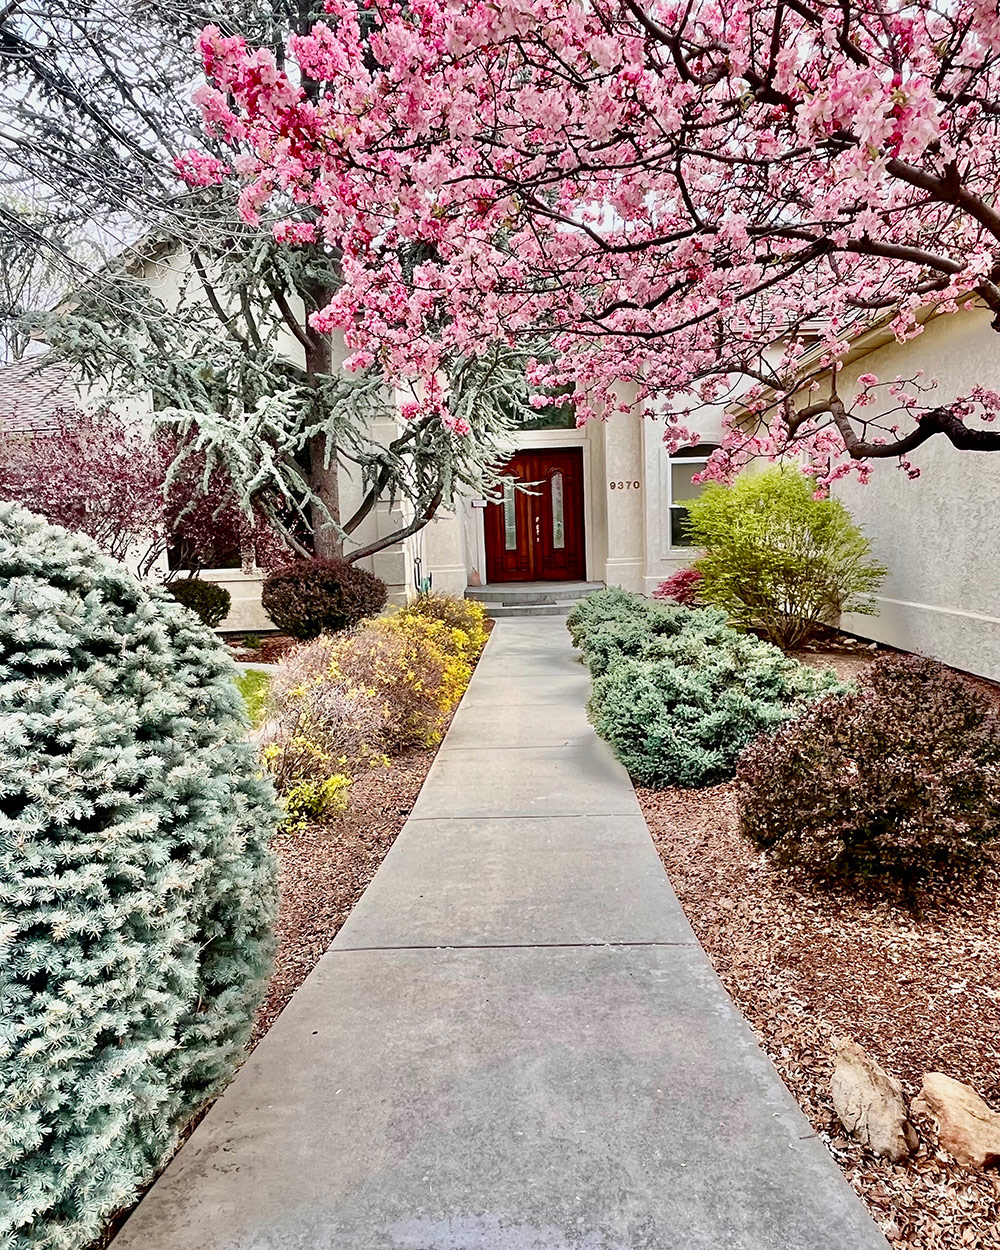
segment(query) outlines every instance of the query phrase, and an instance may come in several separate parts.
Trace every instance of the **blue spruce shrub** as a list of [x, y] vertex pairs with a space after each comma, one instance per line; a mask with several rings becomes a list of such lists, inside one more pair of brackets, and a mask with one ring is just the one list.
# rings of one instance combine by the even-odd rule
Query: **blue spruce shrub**
[[636, 782], [653, 787], [712, 785], [733, 777], [740, 752], [761, 733], [774, 730], [820, 696], [843, 691], [833, 672], [822, 673], [787, 657], [777, 647], [727, 627], [725, 615], [714, 609], [696, 610], [652, 604], [655, 613], [629, 612], [620, 607], [579, 631], [584, 654], [595, 680], [588, 711], [598, 733], [607, 740]]
[[568, 614], [566, 620], [574, 645], [585, 648], [587, 636], [602, 626], [633, 622], [639, 624], [646, 624], [664, 610], [663, 605], [657, 604], [619, 588], [611, 587], [589, 594], [577, 603]]
[[97, 1236], [113, 1212], [130, 1203], [170, 1154], [190, 1117], [227, 1081], [240, 1061], [270, 965], [276, 900], [273, 862], [266, 845], [280, 817], [272, 790], [257, 772], [231, 662], [211, 632], [161, 590], [144, 587], [86, 539], [50, 525], [13, 505], [2, 504], [0, 512], [0, 1241], [5, 1250], [76, 1250]]

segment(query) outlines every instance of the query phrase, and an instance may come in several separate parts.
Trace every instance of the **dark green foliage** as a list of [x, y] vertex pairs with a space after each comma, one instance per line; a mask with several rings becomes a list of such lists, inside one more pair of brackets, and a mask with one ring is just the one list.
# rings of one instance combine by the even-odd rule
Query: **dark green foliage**
[[276, 626], [294, 637], [305, 640], [353, 627], [365, 618], [376, 615], [384, 608], [387, 597], [386, 584], [365, 570], [339, 559], [321, 560], [299, 560], [275, 571], [265, 581], [262, 593], [262, 605]]
[[595, 680], [589, 708], [593, 723], [637, 782], [655, 787], [712, 785], [732, 777], [741, 750], [763, 731], [774, 729], [819, 695], [839, 689], [833, 673], [820, 673], [784, 656], [776, 647], [727, 627], [724, 614], [714, 609], [694, 610], [650, 602], [621, 591], [605, 591], [591, 597], [589, 610], [574, 609], [576, 634]]
[[745, 751], [739, 764], [741, 830], [779, 864], [798, 864], [822, 876], [889, 875], [906, 882], [936, 868], [961, 865], [976, 857], [985, 841], [1000, 836], [1000, 726], [993, 704], [964, 679], [937, 662], [910, 656], [881, 659], [862, 677], [857, 693], [819, 702], [772, 737], [758, 741]]
[[84, 538], [52, 526], [14, 506], [0, 507], [0, 997], [0, 1244], [7, 1250], [80, 1250], [151, 1180], [195, 1112], [224, 1085], [241, 1059], [269, 969], [275, 908], [274, 868], [267, 845], [280, 817], [271, 786], [260, 778], [230, 660], [219, 640], [161, 590], [146, 588]]
[[210, 628], [218, 626], [228, 615], [231, 605], [231, 593], [225, 588], [197, 578], [175, 580], [165, 587], [173, 598], [195, 613], [202, 622]]

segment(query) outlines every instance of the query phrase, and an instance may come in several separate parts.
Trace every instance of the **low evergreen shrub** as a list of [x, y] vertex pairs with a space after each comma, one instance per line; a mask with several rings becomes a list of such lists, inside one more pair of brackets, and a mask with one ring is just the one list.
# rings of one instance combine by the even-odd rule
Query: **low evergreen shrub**
[[228, 1080], [242, 1057], [269, 969], [276, 900], [273, 862], [266, 846], [280, 818], [272, 787], [259, 776], [232, 664], [221, 642], [161, 589], [145, 587], [86, 539], [49, 525], [15, 506], [0, 507], [0, 973], [0, 1244], [7, 1250], [79, 1250], [100, 1235], [109, 1216], [131, 1202], [172, 1152], [186, 1123]]
[[644, 622], [655, 618], [662, 610], [661, 606], [619, 588], [611, 587], [591, 593], [575, 604], [565, 619], [575, 646], [585, 647], [587, 635], [602, 625], [630, 621]]
[[190, 609], [201, 622], [212, 630], [229, 616], [229, 610], [232, 603], [232, 596], [225, 586], [217, 586], [211, 581], [203, 581], [198, 577], [181, 577], [180, 581], [171, 581], [166, 584], [166, 592], [177, 601]]
[[597, 732], [607, 740], [636, 782], [654, 787], [711, 785], [733, 777], [740, 751], [762, 732], [774, 729], [799, 712], [811, 700], [841, 688], [833, 674], [819, 672], [785, 656], [777, 647], [728, 627], [725, 614], [717, 609], [692, 609], [651, 602], [622, 591], [603, 591], [593, 595], [590, 610], [576, 612], [576, 635], [595, 683], [588, 709]]
[[884, 580], [886, 569], [871, 557], [871, 546], [841, 502], [830, 498], [815, 498], [815, 484], [795, 468], [775, 468], [763, 473], [743, 475], [730, 485], [708, 484], [699, 498], [689, 503], [689, 530], [693, 544], [705, 551], [694, 566], [702, 577], [697, 591], [702, 602], [723, 609], [735, 625], [761, 630], [770, 641], [786, 649], [802, 645], [823, 625], [835, 623], [841, 612], [870, 613], [875, 610], [872, 596]]
[[277, 627], [294, 638], [308, 641], [324, 633], [336, 633], [352, 627], [369, 617], [377, 615], [385, 606], [387, 595], [385, 583], [365, 570], [340, 559], [321, 560], [305, 559], [285, 566], [268, 575], [262, 590], [262, 606]]
[[741, 832], [779, 864], [802, 866], [818, 875], [834, 877], [889, 876], [906, 883], [934, 870], [959, 867], [978, 857], [985, 842], [1000, 836], [1000, 725], [993, 703], [954, 672], [930, 660], [911, 656], [883, 658], [862, 675], [857, 692], [838, 699], [824, 699], [774, 735], [748, 746], [737, 767]]
[[642, 620], [627, 620], [623, 623], [607, 622], [590, 631], [581, 643], [584, 657], [593, 678], [603, 676], [619, 659], [653, 660], [661, 656], [675, 654], [677, 649], [672, 640], [684, 634], [687, 646], [691, 646], [695, 639], [723, 644], [731, 643], [732, 630], [727, 626], [725, 614], [715, 609], [689, 609], [662, 605]]
[[229, 613], [231, 605], [231, 593], [225, 588], [198, 578], [189, 578], [176, 580], [167, 584], [166, 589], [173, 598], [190, 610], [207, 626], [214, 629], [224, 620]]

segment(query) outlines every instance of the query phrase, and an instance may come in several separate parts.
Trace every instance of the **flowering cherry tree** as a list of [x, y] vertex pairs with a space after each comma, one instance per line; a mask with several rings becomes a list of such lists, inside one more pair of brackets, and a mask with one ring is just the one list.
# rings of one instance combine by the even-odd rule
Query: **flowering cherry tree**
[[[825, 481], [882, 457], [900, 457], [939, 433], [963, 449], [1000, 450], [999, 395], [981, 388], [943, 404], [920, 381], [866, 376], [852, 394], [842, 394], [836, 380], [849, 332], [881, 318], [901, 341], [919, 333], [930, 305], [938, 316], [972, 303], [1000, 315], [1000, 14], [995, 0], [588, 0], [326, 0], [326, 20], [290, 40], [283, 61], [208, 26], [200, 39], [208, 82], [197, 95], [209, 129], [240, 151], [233, 163], [193, 152], [181, 162], [192, 183], [239, 178], [241, 215], [252, 224], [278, 212], [274, 235], [292, 248], [320, 238], [339, 255], [343, 281], [312, 319], [315, 330], [343, 330], [359, 370], [376, 362], [390, 379], [423, 379], [431, 402], [448, 353], [483, 353], [492, 342], [544, 335], [553, 343], [556, 361], [533, 370], [538, 390], [575, 384], [579, 418], [666, 400], [674, 413], [667, 439], [675, 445], [693, 438], [686, 426], [697, 406], [739, 396], [743, 404], [710, 471], [721, 475], [750, 456], [801, 451]], [[807, 333], [821, 340], [803, 369]]]

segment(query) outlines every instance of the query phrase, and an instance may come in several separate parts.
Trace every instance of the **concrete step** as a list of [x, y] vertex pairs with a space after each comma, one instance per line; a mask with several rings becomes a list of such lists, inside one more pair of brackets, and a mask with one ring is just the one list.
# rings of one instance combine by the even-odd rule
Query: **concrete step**
[[603, 588], [603, 582], [526, 582], [497, 584], [480, 587], [467, 587], [466, 597], [488, 604], [497, 603], [506, 605], [521, 604], [555, 604], [565, 602], [575, 602], [596, 590]]
[[541, 616], [566, 616], [578, 600], [567, 600], [557, 603], [521, 603], [513, 604], [485, 603], [484, 607], [486, 616], [493, 619], [508, 618], [517, 618]]

